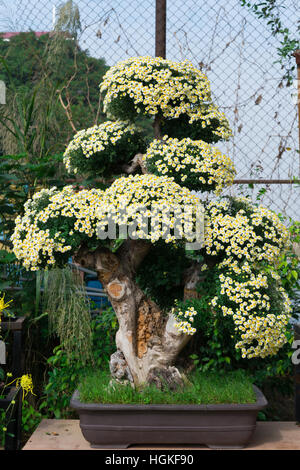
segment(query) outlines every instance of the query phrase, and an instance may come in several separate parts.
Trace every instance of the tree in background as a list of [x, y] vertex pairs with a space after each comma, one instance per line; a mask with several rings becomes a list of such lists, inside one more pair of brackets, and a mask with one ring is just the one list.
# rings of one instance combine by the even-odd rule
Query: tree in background
[[[103, 120], [98, 90], [98, 82], [107, 70], [105, 60], [90, 57], [87, 51], [81, 49], [76, 39], [81, 27], [78, 7], [71, 1], [60, 5], [54, 31], [38, 37], [32, 32], [19, 34], [11, 38], [9, 42], [0, 39], [0, 54], [1, 62], [0, 77], [8, 86], [7, 106], [1, 106], [0, 150], [3, 154], [20, 153], [20, 134], [27, 132], [27, 139], [30, 143], [30, 147], [26, 146], [25, 151], [38, 158], [46, 153], [54, 154], [62, 151], [66, 143], [76, 131], [84, 126], [87, 120], [96, 124]], [[20, 132], [16, 132], [16, 126], [20, 127]], [[56, 138], [59, 130], [59, 140]]]
[[96, 59], [89, 56], [87, 52], [80, 48], [76, 39], [81, 26], [78, 8], [73, 2], [69, 1], [59, 6], [54, 31], [38, 37], [34, 32], [22, 33], [10, 38], [9, 43], [0, 38], [0, 79], [6, 83], [7, 93], [6, 105], [0, 105], [0, 171], [1, 175], [0, 182], [2, 197], [0, 201], [0, 231], [2, 243], [6, 248], [11, 247], [10, 237], [15, 215], [22, 213], [24, 202], [40, 187], [48, 187], [54, 184], [62, 185], [67, 174], [62, 163], [62, 153], [66, 144], [76, 131], [76, 127], [80, 128], [86, 125], [86, 121], [97, 123], [103, 120], [97, 82], [107, 70], [104, 59]]
[[68, 2], [63, 3], [58, 6], [58, 17], [55, 26], [55, 30], [59, 32], [65, 32], [71, 36], [72, 38], [76, 39], [79, 31], [81, 31], [81, 25], [79, 7], [71, 0], [66, 1]]

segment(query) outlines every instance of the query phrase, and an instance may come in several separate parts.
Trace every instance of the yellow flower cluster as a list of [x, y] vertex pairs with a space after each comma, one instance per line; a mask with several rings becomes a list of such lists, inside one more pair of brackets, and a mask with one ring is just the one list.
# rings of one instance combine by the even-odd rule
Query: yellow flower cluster
[[191, 122], [198, 121], [200, 120], [202, 128], [206, 128], [212, 124], [214, 120], [218, 120], [218, 126], [211, 132], [222, 139], [227, 140], [232, 136], [232, 131], [228, 120], [224, 113], [220, 111], [216, 105], [212, 103], [207, 104], [200, 104], [198, 111], [198, 116], [197, 121], [195, 119]]
[[153, 243], [163, 238], [166, 243], [173, 242], [178, 238], [193, 242], [195, 235], [195, 226], [197, 214], [204, 211], [199, 199], [186, 188], [179, 186], [171, 178], [146, 174], [118, 178], [104, 193], [98, 211], [98, 217], [99, 221], [98, 228], [104, 231], [107, 226], [109, 217], [117, 226], [127, 226], [131, 238], [151, 240]]
[[237, 281], [230, 274], [230, 268], [226, 275], [222, 274], [219, 277], [221, 285], [221, 297], [217, 296], [212, 299], [211, 304], [214, 308], [218, 307], [224, 316], [232, 316], [234, 323], [236, 332], [240, 333], [241, 340], [236, 343], [235, 347], [241, 350], [243, 358], [252, 358], [259, 357], [263, 358], [267, 356], [276, 354], [287, 340], [284, 332], [290, 318], [292, 309], [290, 301], [286, 293], [282, 287], [278, 287], [282, 301], [282, 307], [281, 312], [270, 313], [270, 297], [264, 292], [268, 287], [268, 283], [266, 275], [260, 273], [256, 275], [252, 272], [245, 281]]
[[236, 274], [241, 274], [246, 273], [250, 274], [252, 272], [251, 269], [251, 265], [247, 262], [249, 261], [244, 261], [242, 265], [241, 266], [240, 262], [235, 259], [231, 257], [228, 257], [218, 264], [219, 269], [223, 268], [230, 267], [230, 270]]
[[228, 211], [230, 204], [229, 200], [211, 202], [208, 206], [208, 216], [206, 220], [205, 231], [205, 248], [208, 255], [217, 255], [222, 252], [229, 257], [241, 259], [244, 258], [251, 262], [264, 260], [272, 264], [277, 259], [282, 250], [286, 248], [289, 242], [289, 233], [287, 229], [281, 222], [277, 215], [271, 211], [261, 206], [253, 206], [247, 198], [239, 198], [235, 199], [246, 204], [247, 210], [241, 209], [234, 215], [230, 215]]
[[16, 384], [17, 388], [21, 387], [23, 391], [23, 400], [29, 392], [34, 395], [33, 390], [33, 383], [31, 374], [25, 374], [18, 378]]
[[8, 307], [12, 301], [13, 300], [11, 300], [7, 302], [6, 303], [4, 297], [5, 297], [4, 293], [2, 297], [0, 297], [0, 323], [1, 321], [1, 314], [7, 307], [8, 309]]
[[224, 155], [215, 147], [200, 140], [195, 141], [189, 138], [180, 140], [176, 138], [168, 138], [166, 135], [163, 140], [155, 140], [150, 144], [144, 157], [146, 165], [154, 165], [158, 174], [174, 177], [176, 182], [198, 190], [202, 187], [210, 187], [215, 188], [215, 192], [219, 194], [224, 186], [232, 185], [235, 174], [235, 168], [230, 158]]
[[[60, 230], [51, 236], [49, 228], [41, 228], [41, 225], [48, 224], [51, 226], [51, 220], [60, 216], [75, 220], [70, 236], [73, 234], [73, 230], [91, 237], [95, 234], [96, 226], [96, 218], [97, 208], [102, 197], [102, 191], [95, 189], [75, 192], [72, 186], [67, 186], [60, 192], [54, 187], [49, 190], [43, 190], [35, 194], [32, 199], [25, 204], [25, 212], [23, 217], [17, 217], [15, 228], [12, 238], [14, 252], [17, 258], [21, 260], [26, 269], [37, 270], [43, 263], [45, 258], [47, 258], [47, 264], [51, 266], [55, 265], [55, 252], [64, 253], [70, 251], [73, 247], [63, 238]], [[47, 198], [46, 206], [41, 208], [39, 204], [45, 198]]]
[[209, 81], [204, 73], [194, 67], [190, 61], [176, 62], [158, 57], [154, 58], [148, 57], [134, 57], [118, 63], [106, 73], [100, 86], [100, 91], [105, 92], [104, 105], [104, 112], [108, 110], [110, 104], [116, 100], [125, 97], [131, 98], [137, 113], [141, 112], [150, 115], [162, 114], [166, 118], [177, 118], [181, 115], [188, 115], [190, 123], [201, 119], [203, 128], [209, 125], [213, 119], [221, 120], [221, 125], [218, 131], [223, 138], [227, 138], [231, 133], [228, 122], [224, 114], [220, 112], [216, 106], [209, 104], [203, 107], [203, 103], [211, 102], [211, 93]]
[[[14, 252], [17, 258], [21, 260], [26, 269], [36, 270], [45, 265], [52, 266], [56, 264], [58, 254], [71, 253], [74, 248], [73, 234], [79, 234], [81, 238], [94, 236], [100, 238], [99, 231], [106, 231], [111, 221], [118, 227], [126, 227], [125, 237], [147, 239], [153, 242], [163, 238], [166, 243], [175, 242], [178, 238], [188, 242], [195, 242], [196, 232], [196, 218], [202, 209], [202, 216], [204, 211], [197, 196], [193, 195], [189, 190], [174, 183], [173, 179], [151, 175], [131, 175], [117, 180], [105, 191], [94, 189], [75, 192], [71, 186], [65, 187], [62, 191], [58, 191], [55, 187], [35, 194], [32, 199], [26, 203], [24, 216], [16, 218], [16, 224], [12, 239]], [[56, 221], [62, 217], [60, 224]], [[69, 232], [65, 233], [67, 225]]]
[[[15, 379], [11, 382], [6, 385], [6, 387], [7, 387], [15, 382], [16, 382], [16, 387], [17, 389], [22, 388], [23, 392], [23, 401], [29, 392], [34, 395], [35, 395], [33, 391], [33, 383], [31, 374], [25, 374], [20, 377]], [[9, 376], [9, 374], [6, 375]], [[11, 373], [10, 376], [12, 375]]]
[[77, 167], [72, 164], [72, 157], [75, 151], [81, 150], [83, 156], [88, 159], [96, 153], [103, 152], [109, 144], [116, 145], [124, 134], [133, 135], [137, 130], [135, 126], [120, 120], [116, 121], [107, 121], [99, 125], [94, 126], [90, 128], [81, 130], [76, 134], [67, 147], [64, 153], [64, 164], [69, 171], [73, 170], [76, 174], [78, 170]]
[[[178, 329], [179, 332], [182, 332], [189, 335], [192, 335], [196, 333], [196, 328], [192, 327], [191, 323], [195, 322], [194, 321], [194, 316], [197, 315], [197, 311], [193, 307], [189, 307], [188, 309], [184, 311], [180, 310], [179, 311], [175, 308], [172, 309], [172, 313], [179, 321], [174, 324], [174, 327]], [[181, 320], [182, 318], [186, 318], [188, 320]]]

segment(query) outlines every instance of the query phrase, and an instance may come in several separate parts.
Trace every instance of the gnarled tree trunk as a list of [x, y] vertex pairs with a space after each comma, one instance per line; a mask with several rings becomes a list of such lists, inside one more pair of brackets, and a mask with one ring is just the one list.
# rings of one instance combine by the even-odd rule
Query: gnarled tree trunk
[[[166, 384], [173, 390], [182, 384], [182, 378], [178, 370], [173, 365], [179, 353], [189, 340], [190, 336], [180, 332], [174, 327], [175, 319], [172, 313], [164, 314], [156, 304], [144, 294], [135, 281], [135, 272], [147, 254], [151, 246], [149, 242], [141, 240], [126, 240], [116, 253], [100, 248], [91, 254], [86, 248], [81, 248], [75, 258], [80, 265], [92, 268], [98, 273], [98, 277], [106, 292], [117, 316], [119, 327], [116, 337], [117, 351], [111, 356], [110, 369], [113, 377], [120, 381], [126, 380], [131, 382], [133, 386], [138, 386], [144, 383], [154, 383], [159, 389]], [[196, 270], [195, 266], [187, 276], [185, 281], [189, 286], [191, 275], [195, 283]]]

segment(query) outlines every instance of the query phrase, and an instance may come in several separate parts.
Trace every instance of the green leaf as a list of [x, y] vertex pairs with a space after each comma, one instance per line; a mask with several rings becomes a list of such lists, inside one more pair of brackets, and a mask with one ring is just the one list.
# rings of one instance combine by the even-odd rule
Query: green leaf
[[13, 262], [16, 261], [16, 257], [14, 253], [9, 252], [5, 250], [0, 250], [0, 263], [3, 263], [8, 264]]
[[119, 238], [113, 241], [112, 246], [111, 250], [113, 253], [117, 251], [120, 246], [124, 243], [125, 239]]
[[61, 417], [61, 411], [57, 409], [55, 411], [54, 409], [54, 414], [56, 419], [60, 419]]

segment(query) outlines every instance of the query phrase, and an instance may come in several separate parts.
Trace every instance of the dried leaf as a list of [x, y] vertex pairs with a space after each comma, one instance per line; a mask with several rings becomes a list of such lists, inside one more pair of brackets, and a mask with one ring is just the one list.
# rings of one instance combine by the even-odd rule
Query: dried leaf
[[255, 105], [259, 105], [262, 100], [262, 95], [260, 95], [256, 98], [255, 103]]

